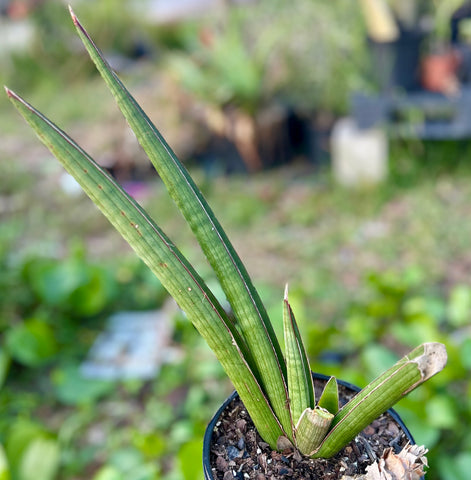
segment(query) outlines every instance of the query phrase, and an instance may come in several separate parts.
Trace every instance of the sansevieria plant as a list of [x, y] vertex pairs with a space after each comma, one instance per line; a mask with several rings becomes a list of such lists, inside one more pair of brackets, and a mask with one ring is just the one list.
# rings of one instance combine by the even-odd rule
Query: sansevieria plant
[[262, 302], [245, 268], [211, 209], [185, 168], [176, 157], [157, 129], [116, 75], [77, 18], [71, 11], [78, 34], [136, 136], [192, 230], [217, 276], [232, 309], [232, 315], [228, 314], [193, 267], [161, 229], [123, 188], [65, 133], [18, 95], [6, 88], [7, 95], [38, 136], [159, 279], [212, 349], [230, 378], [262, 438], [274, 449], [286, 444], [286, 439], [303, 454], [314, 457], [330, 457], [343, 448], [364, 428], [406, 394], [441, 370], [446, 364], [446, 349], [441, 343], [426, 343], [416, 348], [371, 383], [339, 410], [337, 381], [332, 376], [320, 397], [316, 399], [307, 355], [286, 292], [284, 300], [284, 355]]

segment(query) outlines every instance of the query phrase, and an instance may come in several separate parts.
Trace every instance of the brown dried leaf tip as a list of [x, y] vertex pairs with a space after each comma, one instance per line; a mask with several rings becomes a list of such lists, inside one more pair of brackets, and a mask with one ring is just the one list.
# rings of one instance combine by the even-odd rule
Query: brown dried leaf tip
[[407, 444], [399, 454], [395, 454], [392, 448], [386, 449], [380, 459], [368, 467], [366, 474], [362, 475], [349, 476], [345, 476], [340, 480], [419, 480], [425, 474], [425, 469], [428, 465], [427, 460], [425, 456], [428, 451], [424, 446], [413, 445]]

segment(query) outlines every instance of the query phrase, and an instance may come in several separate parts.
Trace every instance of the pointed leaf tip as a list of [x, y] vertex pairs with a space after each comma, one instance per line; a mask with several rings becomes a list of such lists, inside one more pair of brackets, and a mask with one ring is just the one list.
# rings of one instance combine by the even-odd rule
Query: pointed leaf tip
[[17, 102], [25, 106], [27, 109], [32, 111], [33, 109], [29, 103], [28, 103], [19, 95], [5, 86], [5, 90], [8, 97], [8, 98], [14, 102]]
[[69, 5], [69, 11], [74, 24], [76, 27], [80, 27], [81, 26], [79, 21], [73, 10], [71, 5]]
[[288, 302], [288, 284], [287, 282], [285, 286], [284, 297], [284, 301], [287, 302]]
[[27, 105], [27, 104], [22, 97], [17, 94], [6, 86], [4, 86], [5, 90], [6, 93], [9, 99], [12, 99], [19, 102], [24, 104]]
[[73, 11], [72, 7], [69, 3], [68, 7], [70, 14], [75, 24], [75, 22], [77, 19], [77, 18], [74, 12]]

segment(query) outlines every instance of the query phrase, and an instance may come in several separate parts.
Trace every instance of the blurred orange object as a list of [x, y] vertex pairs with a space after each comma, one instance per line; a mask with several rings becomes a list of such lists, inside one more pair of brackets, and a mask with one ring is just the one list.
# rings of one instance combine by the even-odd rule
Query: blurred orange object
[[30, 9], [29, 2], [18, 0], [11, 2], [8, 6], [7, 13], [9, 18], [15, 20], [19, 20], [25, 18], [28, 14]]
[[459, 89], [459, 82], [457, 77], [457, 73], [460, 62], [460, 55], [455, 51], [450, 49], [443, 52], [430, 54], [424, 57], [421, 63], [421, 83], [423, 88], [430, 91], [451, 95], [458, 93]]

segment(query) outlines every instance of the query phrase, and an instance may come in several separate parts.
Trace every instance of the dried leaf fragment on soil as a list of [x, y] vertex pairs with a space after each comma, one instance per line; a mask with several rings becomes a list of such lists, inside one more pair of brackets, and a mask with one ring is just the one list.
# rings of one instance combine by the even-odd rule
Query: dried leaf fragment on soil
[[426, 456], [427, 450], [424, 446], [412, 445], [408, 444], [396, 455], [391, 447], [386, 449], [380, 459], [368, 467], [366, 474], [351, 476], [345, 476], [340, 480], [419, 480], [425, 474], [425, 469], [428, 465]]

